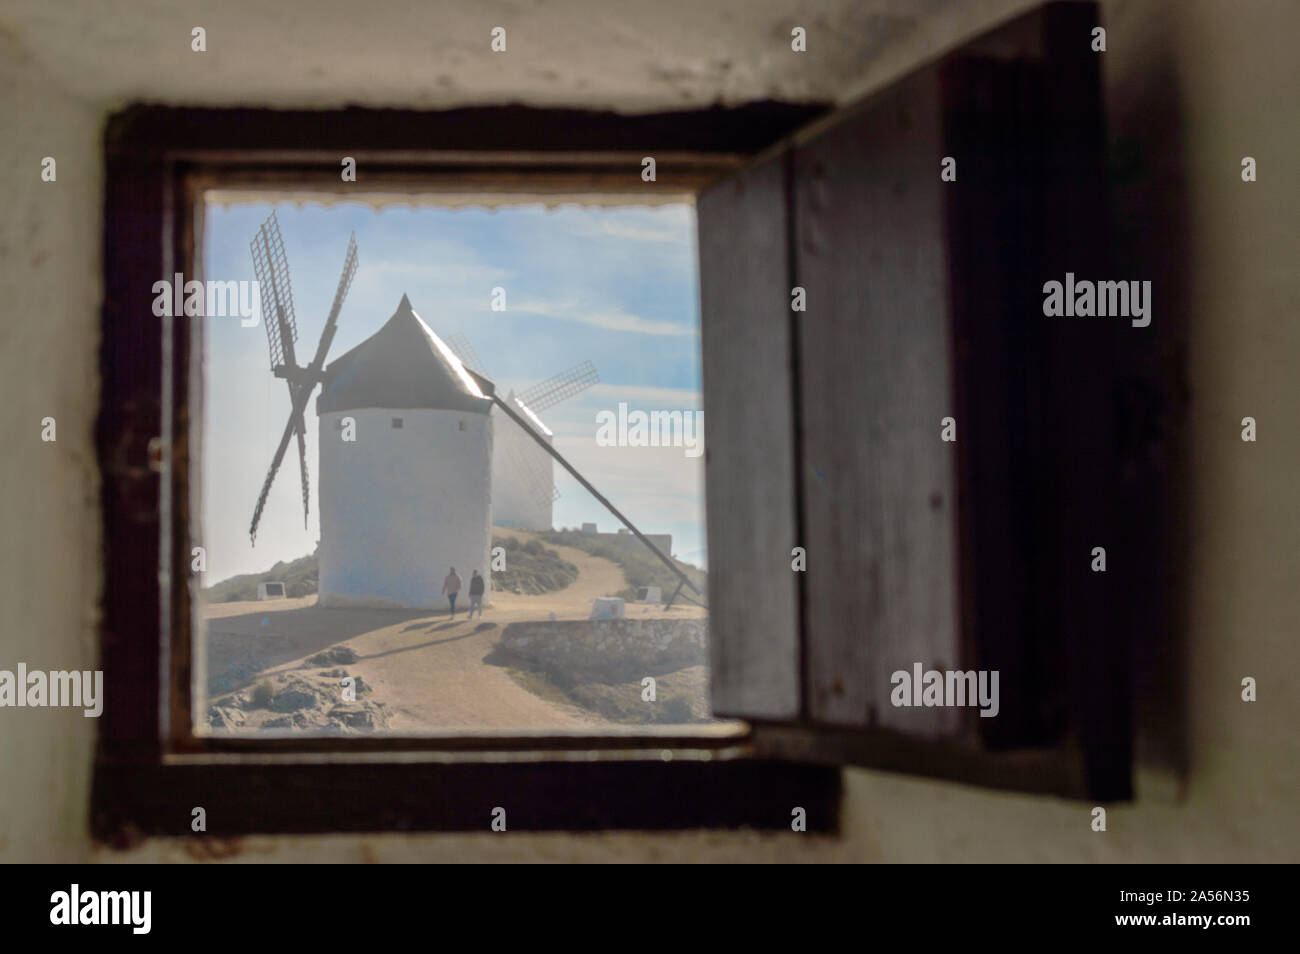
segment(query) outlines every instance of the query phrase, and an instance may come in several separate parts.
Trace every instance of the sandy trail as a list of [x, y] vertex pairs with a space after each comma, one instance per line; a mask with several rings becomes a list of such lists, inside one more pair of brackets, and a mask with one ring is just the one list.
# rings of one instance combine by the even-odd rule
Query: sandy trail
[[[579, 568], [578, 580], [565, 589], [535, 597], [495, 591], [482, 620], [468, 621], [460, 607], [454, 622], [445, 612], [317, 608], [315, 596], [292, 600], [211, 604], [203, 612], [208, 625], [207, 681], [214, 696], [248, 684], [256, 674], [287, 672], [301, 667], [307, 657], [333, 646], [349, 646], [360, 658], [344, 667], [374, 687], [373, 699], [384, 702], [392, 714], [388, 731], [399, 733], [469, 730], [498, 732], [506, 730], [569, 729], [609, 725], [603, 718], [578, 707], [543, 699], [520, 687], [502, 667], [485, 662], [507, 623], [543, 619], [587, 619], [592, 599], [622, 590], [627, 584], [619, 565], [572, 548], [547, 544]], [[682, 603], [667, 613], [674, 619], [704, 615], [702, 609]], [[532, 533], [496, 529], [495, 535], [531, 539]], [[628, 605], [629, 615], [644, 615], [644, 608]]]

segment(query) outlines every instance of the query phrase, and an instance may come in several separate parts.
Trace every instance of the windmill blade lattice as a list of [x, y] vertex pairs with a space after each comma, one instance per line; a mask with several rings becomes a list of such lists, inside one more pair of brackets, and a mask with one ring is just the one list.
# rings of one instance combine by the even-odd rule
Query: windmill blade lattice
[[304, 417], [300, 414], [296, 423], [297, 440], [300, 464], [301, 492], [304, 522], [304, 530], [308, 528], [309, 504], [309, 487], [308, 466], [306, 454], [305, 433], [306, 427]]
[[590, 360], [581, 363], [549, 379], [527, 389], [518, 395], [518, 399], [534, 412], [539, 413], [577, 394], [599, 382], [598, 373]]
[[448, 337], [447, 342], [453, 351], [467, 367], [483, 377], [489, 377], [483, 363], [464, 334], [458, 332]]
[[294, 362], [294, 344], [298, 337], [287, 256], [275, 211], [260, 227], [257, 234], [250, 244], [255, 274], [259, 284], [263, 318], [267, 336], [272, 371]]

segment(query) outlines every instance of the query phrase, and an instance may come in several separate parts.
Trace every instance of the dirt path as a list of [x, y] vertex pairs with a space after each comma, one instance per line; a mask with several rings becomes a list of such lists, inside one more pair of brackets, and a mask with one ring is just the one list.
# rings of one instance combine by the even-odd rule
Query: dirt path
[[[248, 684], [256, 674], [286, 672], [300, 668], [307, 657], [332, 646], [347, 646], [361, 658], [345, 667], [374, 688], [374, 700], [385, 702], [392, 716], [388, 731], [400, 733], [564, 729], [607, 725], [603, 719], [580, 708], [541, 698], [519, 686], [502, 667], [485, 662], [506, 624], [525, 620], [587, 618], [593, 598], [616, 592], [627, 585], [620, 566], [573, 548], [554, 546], [563, 558], [578, 566], [578, 580], [563, 590], [534, 597], [495, 591], [482, 620], [468, 621], [461, 611], [453, 622], [446, 613], [360, 609], [325, 609], [315, 606], [315, 597], [294, 600], [213, 604], [205, 609], [209, 632], [207, 681], [214, 695]], [[698, 607], [672, 609], [674, 619], [703, 614]], [[497, 529], [496, 535], [528, 540], [533, 534]], [[628, 606], [632, 614], [643, 608]]]

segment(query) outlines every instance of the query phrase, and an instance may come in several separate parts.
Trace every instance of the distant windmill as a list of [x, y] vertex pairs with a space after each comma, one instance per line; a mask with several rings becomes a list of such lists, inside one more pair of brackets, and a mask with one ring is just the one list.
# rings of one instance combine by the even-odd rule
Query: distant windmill
[[[538, 508], [547, 508], [561, 496], [549, 476], [524, 448], [532, 445], [523, 445], [504, 434], [499, 434], [496, 443], [496, 452], [504, 455], [515, 480], [522, 483]], [[488, 377], [486, 367], [464, 334], [459, 332], [448, 336], [447, 343], [468, 369], [481, 376]], [[545, 465], [548, 469], [550, 465], [548, 459]]]
[[[550, 514], [550, 504], [561, 497], [550, 474], [550, 460], [545, 454], [539, 456], [533, 442], [512, 440], [508, 434], [500, 433], [496, 442], [512, 478], [524, 487], [538, 510]], [[506, 401], [511, 401], [545, 431], [545, 426], [536, 415], [587, 389], [600, 380], [594, 365], [588, 360], [526, 389], [521, 395], [507, 395]], [[464, 334], [456, 333], [448, 337], [447, 343], [466, 366], [479, 375], [487, 376], [486, 368]], [[510, 491], [503, 478], [505, 468], [497, 468], [496, 492], [499, 504], [504, 502], [508, 508]]]
[[255, 542], [257, 529], [273, 482], [291, 438], [296, 435], [299, 453], [304, 524], [306, 528], [309, 509], [309, 486], [306, 456], [304, 411], [312, 393], [321, 380], [325, 360], [336, 331], [338, 317], [357, 267], [357, 249], [354, 234], [350, 237], [342, 272], [333, 302], [314, 355], [306, 366], [298, 366], [295, 346], [298, 336], [287, 257], [276, 216], [273, 211], [250, 244], [255, 273], [260, 286], [262, 309], [268, 341], [272, 374], [286, 380], [292, 403], [289, 418], [258, 497], [250, 526], [250, 541]]

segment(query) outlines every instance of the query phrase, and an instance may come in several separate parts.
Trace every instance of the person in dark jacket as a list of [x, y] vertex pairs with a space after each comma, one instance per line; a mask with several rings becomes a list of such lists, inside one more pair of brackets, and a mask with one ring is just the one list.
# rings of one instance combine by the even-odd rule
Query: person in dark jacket
[[479, 571], [475, 568], [469, 586], [469, 607], [468, 618], [473, 619], [474, 608], [478, 607], [479, 618], [482, 619], [482, 602], [485, 589], [485, 582]]

